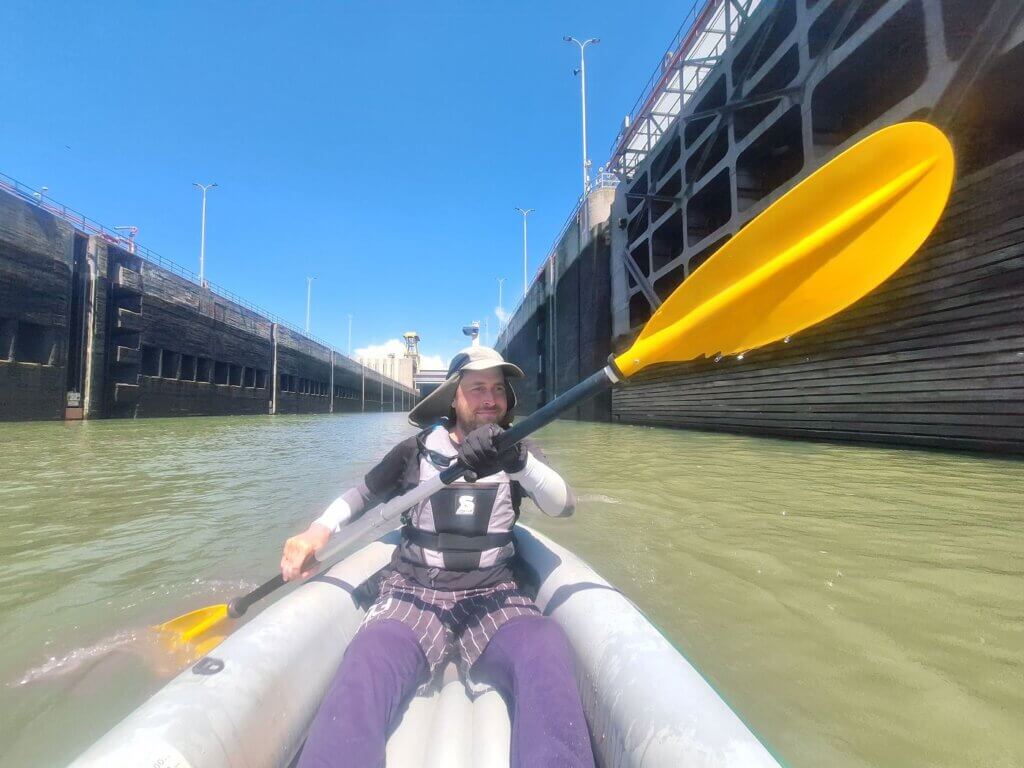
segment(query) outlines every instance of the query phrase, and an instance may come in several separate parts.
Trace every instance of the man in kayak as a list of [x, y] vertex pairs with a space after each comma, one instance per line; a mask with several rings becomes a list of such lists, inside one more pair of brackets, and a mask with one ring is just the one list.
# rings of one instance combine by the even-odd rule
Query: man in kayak
[[313, 555], [333, 534], [367, 510], [431, 479], [458, 459], [471, 472], [404, 514], [401, 540], [381, 583], [380, 593], [350, 645], [311, 728], [299, 764], [300, 768], [384, 765], [386, 739], [395, 716], [418, 687], [428, 685], [441, 666], [453, 659], [471, 685], [493, 685], [510, 705], [512, 726], [511, 757], [515, 766], [594, 766], [589, 735], [574, 677], [571, 651], [562, 629], [540, 611], [515, 583], [511, 568], [515, 545], [512, 532], [524, 494], [549, 516], [568, 516], [574, 511], [575, 496], [564, 480], [546, 464], [538, 446], [527, 440], [499, 452], [495, 441], [509, 425], [516, 399], [508, 380], [525, 374], [488, 347], [473, 346], [454, 356], [445, 382], [412, 410], [409, 420], [423, 431], [399, 443], [366, 475], [363, 483], [340, 496], [305, 532], [286, 541], [280, 568], [287, 581], [315, 571]]

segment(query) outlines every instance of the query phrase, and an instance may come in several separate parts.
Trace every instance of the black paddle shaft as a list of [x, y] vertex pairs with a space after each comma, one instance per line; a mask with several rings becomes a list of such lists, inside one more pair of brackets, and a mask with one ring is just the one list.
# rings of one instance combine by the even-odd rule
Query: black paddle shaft
[[228, 604], [228, 615], [233, 618], [238, 618], [243, 615], [251, 605], [277, 589], [284, 585], [285, 581], [282, 574], [278, 574], [249, 593], [243, 596], [231, 600]]
[[[595, 373], [515, 425], [503, 433], [499, 439], [499, 451], [515, 444], [538, 429], [548, 424], [569, 408], [600, 393], [620, 380], [611, 362], [609, 365]], [[285, 584], [283, 576], [279, 574], [245, 595], [231, 600], [228, 604], [229, 617], [240, 618], [251, 605]], [[457, 463], [440, 473], [440, 479], [447, 485], [462, 477], [469, 469]]]

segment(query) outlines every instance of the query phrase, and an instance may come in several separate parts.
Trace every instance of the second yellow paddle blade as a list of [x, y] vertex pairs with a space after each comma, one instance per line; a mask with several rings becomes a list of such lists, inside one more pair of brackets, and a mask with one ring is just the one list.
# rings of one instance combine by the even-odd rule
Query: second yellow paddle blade
[[818, 323], [857, 301], [894, 273], [923, 243], [940, 217], [952, 185], [954, 161], [950, 142], [938, 129], [926, 123], [910, 122], [881, 129], [833, 159], [768, 207], [680, 285], [652, 317], [631, 348], [614, 360], [626, 377], [653, 363], [690, 360], [702, 356], [739, 353], [776, 341]]
[[168, 635], [174, 640], [180, 642], [188, 642], [218, 625], [228, 618], [228, 604], [220, 604], [199, 609], [183, 615], [155, 627], [159, 631]]

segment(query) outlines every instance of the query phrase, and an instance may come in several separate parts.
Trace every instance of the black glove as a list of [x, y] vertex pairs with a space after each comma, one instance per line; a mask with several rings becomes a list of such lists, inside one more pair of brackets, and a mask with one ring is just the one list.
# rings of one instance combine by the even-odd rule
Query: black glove
[[501, 470], [510, 473], [522, 471], [525, 467], [527, 459], [527, 449], [521, 442], [499, 452], [496, 443], [505, 430], [494, 424], [487, 424], [471, 432], [465, 439], [458, 452], [459, 462], [468, 468], [475, 477], [471, 479], [469, 472], [466, 477], [471, 481], [477, 478], [490, 476]]

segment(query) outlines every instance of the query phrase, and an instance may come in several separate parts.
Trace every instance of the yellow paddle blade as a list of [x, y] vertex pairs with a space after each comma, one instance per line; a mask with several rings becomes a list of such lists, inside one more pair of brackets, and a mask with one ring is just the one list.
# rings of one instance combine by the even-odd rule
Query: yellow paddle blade
[[199, 642], [190, 644], [191, 652], [189, 662], [197, 660], [206, 655], [221, 643], [225, 639], [226, 635], [216, 634], [217, 635], [206, 636]]
[[827, 318], [854, 303], [892, 275], [924, 242], [940, 217], [952, 186], [954, 163], [950, 142], [938, 129], [926, 123], [908, 122], [881, 129], [827, 163], [767, 208], [685, 280], [657, 310], [630, 349], [615, 358], [616, 367], [627, 377], [650, 365], [722, 354], [737, 354], [787, 337]]
[[185, 614], [155, 627], [159, 631], [169, 636], [174, 642], [183, 643], [191, 642], [200, 635], [208, 631], [228, 618], [228, 604], [220, 604], [199, 609]]

